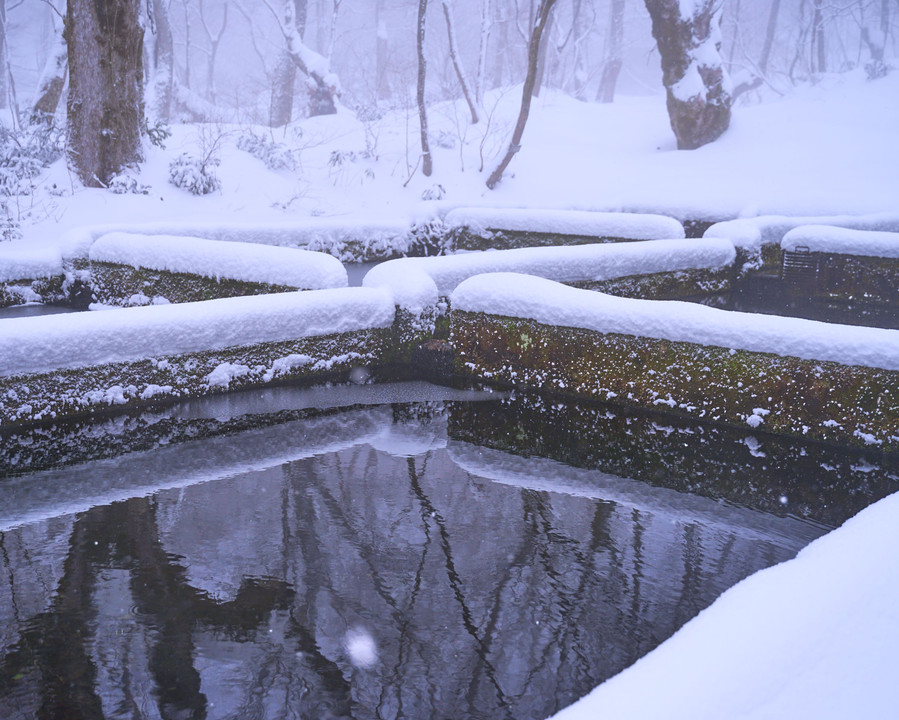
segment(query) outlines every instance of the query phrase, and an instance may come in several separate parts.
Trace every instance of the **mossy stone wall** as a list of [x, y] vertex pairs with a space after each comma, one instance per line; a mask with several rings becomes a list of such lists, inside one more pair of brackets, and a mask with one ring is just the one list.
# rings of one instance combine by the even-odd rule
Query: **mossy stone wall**
[[662, 340], [563, 327], [551, 327], [529, 320], [455, 311], [453, 315], [451, 340], [457, 354], [456, 371], [463, 377], [574, 396], [592, 398], [751, 429], [890, 452], [899, 452], [899, 372]]
[[194, 302], [212, 299], [294, 291], [300, 288], [224, 278], [218, 279], [195, 274], [165, 271], [105, 262], [90, 262], [91, 287], [96, 301], [102, 304], [125, 306], [149, 304], [154, 298], [164, 298], [172, 303]]

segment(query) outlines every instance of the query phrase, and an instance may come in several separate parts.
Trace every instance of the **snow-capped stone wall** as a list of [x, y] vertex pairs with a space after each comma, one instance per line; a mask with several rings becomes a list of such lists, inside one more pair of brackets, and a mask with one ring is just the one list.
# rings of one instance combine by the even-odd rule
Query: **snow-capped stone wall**
[[347, 286], [347, 275], [342, 263], [330, 255], [292, 248], [210, 240], [186, 236], [129, 234], [117, 232], [103, 235], [89, 248], [90, 283], [96, 301], [102, 304], [132, 306], [168, 302], [179, 303], [224, 297], [343, 287]]
[[386, 334], [394, 319], [394, 303], [388, 293], [376, 289], [348, 288], [222, 299], [203, 302], [4, 320], [0, 340], [0, 425], [26, 423], [118, 405], [134, 405], [160, 398], [198, 396], [248, 386], [267, 384], [283, 378], [328, 375], [381, 361], [386, 351]]
[[443, 221], [456, 249], [504, 249], [537, 245], [554, 245], [588, 243], [600, 241], [675, 239], [684, 237], [684, 229], [680, 222], [666, 215], [541, 209], [485, 208], [472, 207], [450, 210]]
[[453, 292], [452, 341], [458, 352], [457, 367], [462, 373], [522, 385], [683, 413], [694, 417], [816, 439], [837, 441], [886, 450], [899, 448], [899, 330], [840, 326], [799, 319], [728, 312], [694, 304], [619, 298], [572, 288], [543, 279], [508, 273], [481, 275], [465, 281]]

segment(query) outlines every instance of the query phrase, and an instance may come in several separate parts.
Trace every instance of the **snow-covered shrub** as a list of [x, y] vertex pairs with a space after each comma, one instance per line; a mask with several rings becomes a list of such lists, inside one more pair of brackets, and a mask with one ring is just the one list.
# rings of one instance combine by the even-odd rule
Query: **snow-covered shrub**
[[439, 147], [445, 149], [452, 149], [456, 147], [457, 143], [457, 138], [453, 133], [442, 128], [437, 135], [433, 139], [435, 144]]
[[40, 123], [18, 130], [12, 130], [0, 125], [0, 196], [24, 195], [32, 193], [34, 186], [33, 181], [43, 169], [63, 155], [64, 137], [61, 130], [52, 125]]
[[213, 157], [209, 157], [204, 161], [188, 153], [182, 153], [169, 164], [169, 181], [174, 185], [195, 195], [205, 195], [220, 189], [221, 182], [212, 169], [220, 164], [220, 159]]
[[881, 60], [873, 60], [865, 64], [865, 69], [868, 80], [875, 80], [886, 76], [890, 72], [890, 67]]
[[0, 201], [0, 241], [5, 241], [19, 239], [22, 237], [19, 223], [11, 216], [7, 203], [4, 201]]
[[446, 194], [445, 188], [440, 184], [435, 184], [426, 189], [422, 193], [422, 200], [427, 201], [442, 200]]
[[448, 254], [453, 248], [454, 228], [448, 226], [441, 220], [436, 218], [429, 221], [413, 225], [409, 233], [409, 243], [404, 255], [411, 257], [425, 257]]
[[239, 137], [236, 144], [238, 149], [249, 153], [263, 162], [268, 169], [276, 171], [281, 170], [296, 170], [297, 164], [295, 153], [286, 146], [262, 135], [258, 135], [252, 132], [246, 132]]
[[108, 189], [115, 194], [136, 194], [145, 195], [149, 194], [150, 186], [140, 183], [137, 178], [126, 173], [122, 173], [112, 178], [108, 185]]

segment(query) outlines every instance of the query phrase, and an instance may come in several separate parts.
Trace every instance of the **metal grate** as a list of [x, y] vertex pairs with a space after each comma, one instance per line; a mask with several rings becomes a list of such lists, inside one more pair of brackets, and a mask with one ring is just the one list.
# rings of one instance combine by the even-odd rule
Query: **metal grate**
[[808, 247], [798, 246], [794, 251], [785, 251], [783, 255], [782, 277], [785, 281], [795, 284], [807, 286], [813, 286], [817, 284], [818, 276], [818, 257], [810, 251]]

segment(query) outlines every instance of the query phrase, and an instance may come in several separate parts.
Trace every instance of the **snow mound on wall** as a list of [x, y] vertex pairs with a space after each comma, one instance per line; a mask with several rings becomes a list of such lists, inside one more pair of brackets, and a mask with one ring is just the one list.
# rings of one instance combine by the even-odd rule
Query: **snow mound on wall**
[[4, 376], [151, 358], [184, 353], [386, 327], [392, 324], [395, 310], [392, 296], [381, 290], [358, 288], [334, 289], [229, 298], [200, 302], [4, 320], [0, 344], [0, 375]]
[[347, 274], [340, 261], [326, 254], [291, 248], [264, 246], [248, 243], [214, 241], [185, 236], [161, 235], [150, 236], [117, 232], [103, 235], [90, 247], [89, 256], [92, 261], [109, 262], [172, 272], [188, 273], [219, 279], [223, 278], [310, 290], [343, 287], [347, 286]]
[[807, 249], [812, 252], [816, 252], [899, 259], [899, 232], [885, 232], [858, 230], [820, 225], [807, 225], [798, 227], [786, 233], [781, 242], [781, 247], [787, 251], [795, 251], [800, 248]]
[[899, 232], [899, 213], [889, 212], [869, 215], [807, 216], [794, 217], [778, 215], [760, 216], [752, 218], [745, 218], [717, 223], [709, 227], [704, 234], [704, 238], [728, 238], [737, 248], [757, 252], [763, 245], [780, 243], [787, 232], [798, 227], [808, 225], [821, 225], [842, 227], [862, 230]]
[[623, 720], [653, 718], [708, 720], [739, 717], [745, 720], [808, 718], [831, 719], [892, 717], [896, 709], [895, 669], [899, 658], [899, 612], [895, 603], [899, 571], [893, 552], [899, 540], [899, 495], [893, 495], [867, 508], [838, 529], [810, 544], [793, 560], [754, 574], [729, 590], [660, 647], [555, 716], [553, 720], [586, 720], [602, 716]]
[[44, 246], [36, 246], [19, 242], [0, 243], [0, 282], [8, 282], [20, 280], [44, 278], [63, 274], [62, 260], [59, 252], [56, 248]]
[[448, 297], [459, 284], [468, 278], [479, 274], [502, 271], [523, 273], [562, 282], [583, 282], [600, 281], [629, 276], [695, 269], [718, 269], [733, 264], [736, 252], [729, 241], [718, 239], [704, 240], [657, 240], [627, 243], [611, 243], [571, 246], [528, 248], [468, 253], [428, 258], [405, 258], [386, 262], [373, 268], [364, 278], [363, 285], [369, 287], [385, 286], [393, 289], [399, 306], [420, 308], [436, 302], [438, 297]]
[[447, 213], [444, 222], [450, 227], [467, 227], [477, 232], [492, 230], [550, 233], [565, 235], [635, 239], [636, 240], [675, 239], [684, 237], [684, 229], [677, 220], [661, 215], [538, 209], [457, 208]]
[[628, 299], [569, 287], [552, 281], [514, 273], [496, 273], [476, 276], [465, 281], [452, 293], [451, 300], [453, 309], [532, 319], [544, 324], [697, 344], [892, 370], [899, 370], [899, 330], [839, 325], [803, 319], [726, 311], [687, 302]]
[[103, 225], [73, 229], [64, 235], [61, 242], [63, 256], [67, 258], [85, 257], [90, 247], [100, 237], [108, 233], [121, 232], [155, 236], [160, 235], [188, 236], [210, 240], [251, 243], [289, 247], [297, 247], [336, 254], [348, 243], [359, 243], [373, 250], [402, 250], [408, 246], [411, 221], [402, 222], [366, 219], [305, 218], [299, 221], [241, 223], [237, 222], [167, 222], [135, 224]]

